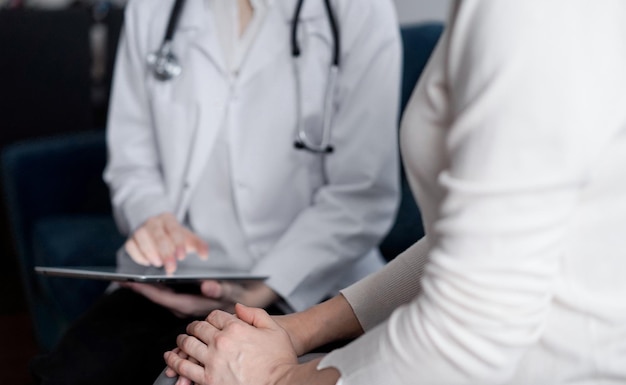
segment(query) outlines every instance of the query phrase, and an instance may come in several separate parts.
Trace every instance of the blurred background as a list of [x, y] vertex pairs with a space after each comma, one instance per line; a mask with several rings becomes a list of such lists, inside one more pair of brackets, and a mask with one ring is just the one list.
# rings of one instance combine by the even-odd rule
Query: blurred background
[[[105, 127], [113, 65], [126, 0], [0, 0], [0, 151], [21, 142], [69, 134], [101, 135]], [[4, 176], [0, 184], [0, 190], [5, 198], [0, 206], [0, 258], [2, 265], [0, 272], [0, 384], [30, 384], [27, 368], [28, 360], [41, 350], [41, 342], [35, 337], [31, 314], [33, 310], [25, 299], [23, 276], [17, 256], [21, 252], [20, 239], [14, 228], [15, 215], [11, 216], [11, 199], [7, 204], [5, 184], [9, 171], [0, 169]], [[449, 0], [394, 0], [397, 6], [400, 23], [404, 25], [434, 21], [444, 21]], [[80, 167], [79, 160], [70, 161], [66, 167]], [[96, 212], [107, 209], [95, 208]]]

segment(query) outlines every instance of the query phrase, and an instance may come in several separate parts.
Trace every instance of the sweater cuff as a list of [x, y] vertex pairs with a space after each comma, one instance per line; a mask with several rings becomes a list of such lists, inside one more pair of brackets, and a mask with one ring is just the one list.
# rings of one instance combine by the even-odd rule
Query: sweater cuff
[[411, 301], [421, 290], [421, 277], [426, 263], [429, 250], [427, 239], [424, 237], [390, 262], [380, 271], [371, 275], [341, 291], [353, 310], [363, 329], [368, 331], [389, 317], [396, 308]]

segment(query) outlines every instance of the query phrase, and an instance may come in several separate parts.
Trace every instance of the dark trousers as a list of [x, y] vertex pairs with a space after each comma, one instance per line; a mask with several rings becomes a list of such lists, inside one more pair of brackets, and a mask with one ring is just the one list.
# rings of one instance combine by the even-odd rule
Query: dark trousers
[[174, 316], [171, 312], [129, 289], [120, 289], [105, 296], [97, 303], [67, 331], [55, 349], [48, 354], [36, 357], [31, 364], [31, 370], [34, 378], [42, 385], [83, 385], [116, 384], [151, 385], [164, 368], [163, 352], [174, 349], [176, 337], [185, 332], [186, 326], [195, 319], [191, 318], [182, 319]]

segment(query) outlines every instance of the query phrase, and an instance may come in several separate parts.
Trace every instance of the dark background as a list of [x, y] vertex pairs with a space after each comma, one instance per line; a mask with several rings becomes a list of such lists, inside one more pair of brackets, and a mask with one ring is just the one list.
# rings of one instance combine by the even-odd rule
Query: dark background
[[[114, 57], [123, 11], [102, 1], [99, 5], [76, 5], [60, 10], [0, 9], [0, 150], [13, 143], [63, 134], [104, 129]], [[0, 207], [0, 258], [2, 265], [0, 272], [0, 384], [20, 385], [30, 383], [27, 367], [28, 362], [38, 349], [32, 334], [32, 326], [22, 288], [15, 248], [7, 218], [7, 210], [3, 198]], [[107, 38], [96, 45], [90, 35], [97, 28], [106, 31]], [[4, 194], [3, 187], [0, 181], [0, 193]]]

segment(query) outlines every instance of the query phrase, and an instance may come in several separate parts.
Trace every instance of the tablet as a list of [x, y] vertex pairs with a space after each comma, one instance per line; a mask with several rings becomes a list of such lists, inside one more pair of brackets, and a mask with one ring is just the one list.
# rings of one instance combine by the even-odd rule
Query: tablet
[[163, 268], [158, 268], [153, 266], [147, 267], [134, 264], [121, 267], [115, 266], [74, 266], [52, 267], [36, 266], [35, 271], [40, 274], [50, 276], [116, 281], [136, 282], [145, 283], [188, 283], [197, 282], [205, 280], [233, 281], [239, 281], [266, 280], [267, 276], [252, 275], [247, 271], [211, 269], [186, 268], [179, 266], [174, 274], [166, 274]]

